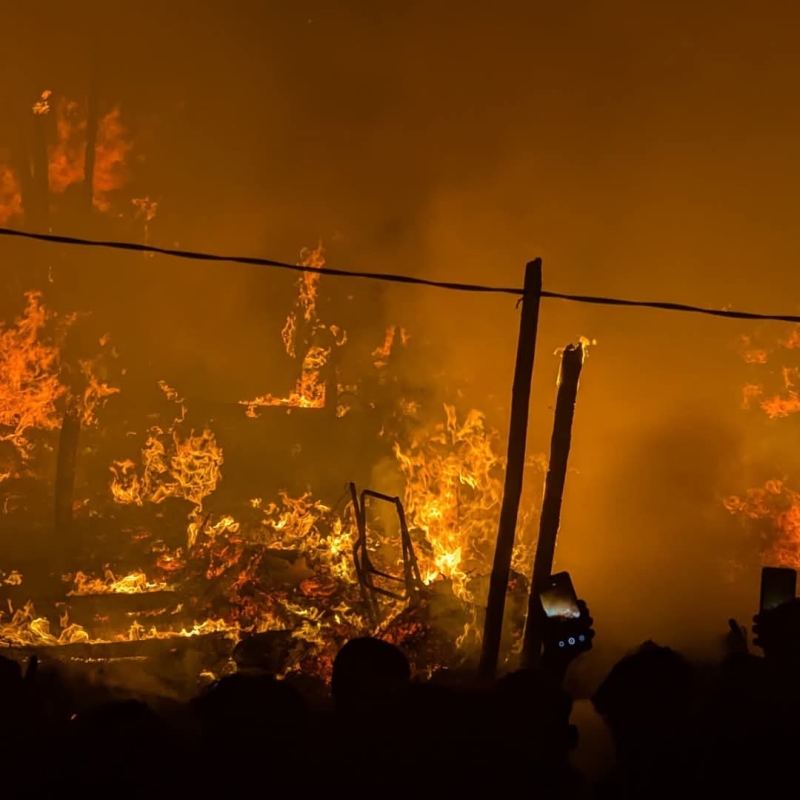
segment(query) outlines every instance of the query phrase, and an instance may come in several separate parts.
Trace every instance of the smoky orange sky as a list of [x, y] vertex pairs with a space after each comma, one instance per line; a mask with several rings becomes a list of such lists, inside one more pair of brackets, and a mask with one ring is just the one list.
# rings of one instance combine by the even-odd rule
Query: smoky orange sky
[[[81, 94], [91, 82], [135, 120], [147, 159], [138, 163], [138, 182], [161, 203], [152, 238], [155, 244], [294, 260], [301, 247], [324, 240], [333, 266], [518, 286], [526, 260], [543, 256], [546, 289], [797, 314], [800, 285], [797, 187], [800, 176], [800, 51], [795, 43], [800, 11], [787, 2], [521, 2], [231, 2], [220, 4], [169, 2], [39, 4], [4, 9], [0, 130], [8, 130], [43, 88]], [[749, 377], [737, 351], [738, 337], [754, 325], [658, 312], [543, 302], [530, 437], [532, 452], [547, 451], [557, 368], [554, 350], [583, 335], [597, 339], [582, 380], [557, 564], [568, 570], [597, 617], [598, 645], [631, 646], [646, 636], [699, 648], [724, 630], [730, 613], [749, 619], [757, 603], [757, 544], [735, 580], [720, 565], [743, 534], [721, 508], [721, 498], [747, 485], [748, 469], [785, 453], [785, 437], [741, 411], [741, 387]], [[426, 288], [382, 289], [383, 314], [441, 346], [450, 374], [468, 380], [507, 413], [518, 316], [511, 297], [463, 297]], [[272, 319], [276, 337], [286, 309], [270, 300], [267, 279], [229, 266], [199, 270], [162, 261], [163, 283], [152, 286], [154, 309], [169, 309], [174, 331], [161, 322], [160, 336], [180, 339], [190, 321], [212, 315], [226, 335], [209, 336], [202, 357], [210, 370], [226, 371], [232, 349], [244, 347]], [[776, 324], [761, 333], [777, 339], [785, 329]]]

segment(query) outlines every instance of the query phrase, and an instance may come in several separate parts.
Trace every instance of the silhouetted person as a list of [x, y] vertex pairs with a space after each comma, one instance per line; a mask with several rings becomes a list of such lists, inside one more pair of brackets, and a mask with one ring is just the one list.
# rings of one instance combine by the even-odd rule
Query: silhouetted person
[[596, 692], [592, 700], [597, 711], [605, 720], [611, 731], [616, 747], [618, 766], [617, 773], [606, 787], [609, 796], [671, 797], [685, 789], [696, 761], [693, 745], [694, 675], [691, 665], [674, 650], [648, 642], [616, 664]]
[[337, 710], [344, 711], [365, 708], [377, 704], [392, 703], [410, 679], [411, 671], [408, 659], [398, 648], [386, 642], [370, 637], [352, 639], [340, 649], [334, 661], [331, 682], [331, 691]]

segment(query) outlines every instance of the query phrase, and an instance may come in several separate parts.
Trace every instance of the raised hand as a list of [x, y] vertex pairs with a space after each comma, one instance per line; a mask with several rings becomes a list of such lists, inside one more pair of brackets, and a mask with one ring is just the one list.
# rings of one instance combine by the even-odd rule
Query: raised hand
[[764, 651], [765, 658], [776, 661], [789, 661], [800, 663], [800, 599], [796, 599], [768, 611], [764, 611], [754, 617], [753, 633], [755, 637], [753, 643]]
[[724, 640], [726, 655], [748, 654], [749, 652], [747, 628], [740, 626], [736, 620], [732, 618], [728, 622], [729, 629]]

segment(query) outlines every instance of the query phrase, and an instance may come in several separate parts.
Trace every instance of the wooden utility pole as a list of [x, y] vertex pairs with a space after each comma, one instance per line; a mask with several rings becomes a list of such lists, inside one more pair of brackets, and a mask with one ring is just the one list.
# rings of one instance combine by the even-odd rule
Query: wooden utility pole
[[542, 261], [538, 258], [526, 265], [524, 287], [512, 396], [504, 491], [487, 603], [479, 670], [482, 677], [493, 677], [497, 668], [501, 643], [504, 611], [524, 475], [530, 397], [542, 286]]
[[541, 657], [542, 635], [542, 611], [539, 595], [540, 589], [552, 572], [557, 536], [560, 524], [562, 502], [572, 435], [572, 430], [579, 380], [586, 351], [582, 342], [576, 346], [570, 345], [563, 352], [559, 377], [549, 461], [533, 568], [522, 652], [522, 667], [538, 667]]

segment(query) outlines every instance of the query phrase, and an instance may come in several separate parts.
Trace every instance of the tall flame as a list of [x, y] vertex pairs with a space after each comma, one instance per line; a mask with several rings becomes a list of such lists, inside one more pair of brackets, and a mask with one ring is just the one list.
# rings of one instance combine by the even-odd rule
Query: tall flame
[[[39, 117], [54, 116], [54, 135], [48, 146], [48, 183], [50, 192], [56, 195], [63, 194], [69, 187], [84, 182], [88, 127], [88, 104], [63, 96], [55, 97], [52, 91], [46, 89], [32, 106], [32, 113]], [[100, 117], [97, 124], [93, 178], [93, 204], [99, 211], [111, 212], [111, 194], [125, 186], [129, 178], [129, 161], [133, 145], [122, 119], [121, 109], [117, 105]], [[24, 213], [19, 177], [6, 158], [0, 158], [0, 224], [5, 224]], [[155, 204], [147, 200], [146, 222], [150, 221], [155, 211]]]
[[26, 295], [26, 305], [22, 316], [11, 326], [0, 327], [0, 441], [10, 441], [23, 457], [27, 457], [30, 444], [28, 433], [31, 429], [54, 430], [61, 424], [56, 402], [65, 394], [66, 389], [60, 380], [60, 352], [58, 347], [45, 341], [42, 333], [54, 317], [44, 308], [41, 293], [29, 291]]
[[[179, 498], [189, 501], [193, 506], [188, 530], [189, 546], [193, 546], [197, 533], [204, 500], [215, 491], [222, 476], [223, 453], [213, 433], [207, 428], [197, 435], [193, 429], [188, 435], [180, 433], [175, 427], [183, 420], [183, 405], [181, 415], [167, 432], [156, 425], [151, 429], [141, 451], [141, 460], [138, 466], [131, 460], [115, 461], [110, 468], [113, 476], [110, 487], [114, 500], [121, 504], [143, 505], [147, 502], [158, 504], [169, 498]], [[183, 404], [176, 392], [164, 382], [159, 384], [169, 399]]]
[[[302, 352], [299, 374], [294, 389], [284, 398], [268, 393], [247, 401], [239, 401], [245, 406], [247, 417], [256, 418], [259, 414], [258, 409], [262, 407], [281, 406], [292, 408], [325, 408], [327, 401], [327, 385], [322, 375], [334, 346], [341, 346], [346, 340], [346, 334], [335, 326], [327, 326], [318, 318], [317, 303], [320, 274], [313, 272], [303, 272], [297, 282], [298, 294], [294, 309], [288, 316], [281, 333], [287, 355], [294, 359]], [[302, 251], [300, 265], [321, 269], [325, 264], [323, 249], [320, 244], [316, 249]]]

